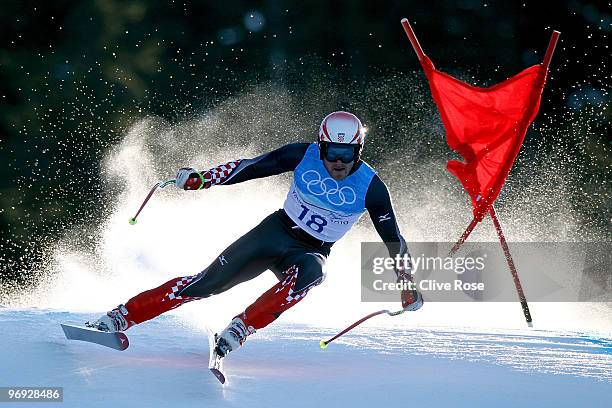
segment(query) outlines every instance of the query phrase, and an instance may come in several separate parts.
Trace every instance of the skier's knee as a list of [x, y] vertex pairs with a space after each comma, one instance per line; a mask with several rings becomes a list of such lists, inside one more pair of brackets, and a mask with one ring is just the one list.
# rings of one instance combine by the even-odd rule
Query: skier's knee
[[215, 289], [221, 285], [212, 277], [206, 277], [206, 280], [204, 277], [207, 271], [205, 270], [197, 275], [191, 283], [187, 286], [181, 289], [178, 293], [179, 296], [196, 296], [201, 298], [205, 298], [215, 294]]
[[308, 289], [321, 283], [325, 279], [324, 266], [324, 259], [317, 254], [307, 254], [302, 261], [297, 264], [298, 270], [295, 286], [292, 291], [296, 293]]

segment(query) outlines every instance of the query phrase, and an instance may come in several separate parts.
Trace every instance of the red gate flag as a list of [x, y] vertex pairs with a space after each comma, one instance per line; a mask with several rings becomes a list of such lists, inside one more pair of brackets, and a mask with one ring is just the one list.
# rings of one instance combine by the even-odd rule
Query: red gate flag
[[472, 86], [436, 69], [432, 62], [424, 53], [407, 19], [402, 19], [401, 23], [416, 53], [428, 79], [433, 98], [440, 112], [447, 136], [447, 145], [462, 156], [465, 162], [452, 160], [447, 163], [448, 170], [459, 179], [472, 200], [474, 216], [470, 224], [450, 251], [449, 256], [455, 253], [487, 213], [491, 215], [512, 276], [526, 321], [531, 327], [532, 319], [526, 298], [512, 257], [493, 205], [501, 190], [523, 142], [528, 127], [537, 114], [549, 64], [560, 32], [553, 32], [542, 64], [535, 65], [496, 85], [486, 88]]
[[449, 147], [460, 154], [466, 162], [451, 160], [447, 163], [447, 169], [459, 179], [471, 198], [475, 217], [481, 220], [499, 194], [522, 144], [527, 128], [536, 115], [544, 83], [542, 67], [538, 65], [531, 67], [501, 83], [489, 88], [480, 88], [469, 85], [435, 69], [429, 60], [425, 70], [430, 83], [432, 94], [441, 115], [446, 132]]
[[[447, 164], [447, 169], [458, 178], [471, 198], [476, 222], [480, 221], [487, 213], [499, 194], [521, 147], [528, 127], [537, 114], [553, 47], [549, 46], [544, 63], [535, 65], [500, 83], [487, 88], [472, 86], [436, 69], [433, 63], [423, 52], [406, 19], [402, 23], [419, 59], [428, 79], [433, 98], [439, 110], [446, 133], [449, 147], [460, 154], [465, 161], [450, 160]], [[551, 44], [555, 43], [559, 32], [554, 32]]]

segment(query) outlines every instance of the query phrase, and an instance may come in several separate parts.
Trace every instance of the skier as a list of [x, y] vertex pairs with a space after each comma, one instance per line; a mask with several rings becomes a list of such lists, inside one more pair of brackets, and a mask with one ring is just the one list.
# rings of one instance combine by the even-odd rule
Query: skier
[[[229, 185], [293, 170], [293, 181], [282, 209], [273, 213], [222, 252], [207, 268], [197, 275], [174, 278], [158, 287], [141, 293], [106, 314], [89, 326], [105, 331], [123, 331], [188, 302], [221, 293], [238, 284], [253, 279], [269, 268], [280, 281], [234, 318], [216, 338], [215, 352], [222, 357], [241, 346], [249, 335], [268, 325], [306, 296], [309, 290], [324, 280], [323, 266], [334, 242], [340, 239], [367, 209], [378, 233], [392, 256], [408, 254], [404, 238], [400, 234], [387, 188], [372, 168], [360, 158], [365, 139], [365, 131], [359, 119], [351, 113], [340, 111], [327, 115], [320, 125], [318, 143], [293, 143], [255, 158], [232, 161], [203, 172], [188, 167], [179, 169], [176, 178], [176, 187], [187, 190], [207, 189], [214, 185]], [[417, 310], [424, 304], [421, 294], [415, 290], [404, 290], [401, 295], [402, 307], [407, 310]], [[411, 267], [397, 269], [398, 281], [412, 281]], [[199, 251], [196, 246], [185, 250]]]

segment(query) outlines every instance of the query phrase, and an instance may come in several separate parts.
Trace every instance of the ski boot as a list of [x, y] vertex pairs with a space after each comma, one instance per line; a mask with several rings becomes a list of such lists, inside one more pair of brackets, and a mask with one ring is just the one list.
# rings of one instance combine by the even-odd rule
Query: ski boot
[[235, 317], [230, 323], [219, 335], [215, 334], [215, 351], [218, 356], [225, 357], [228, 353], [237, 349], [246, 341], [247, 336], [255, 333], [257, 331], [251, 326], [247, 326], [240, 317]]
[[[89, 322], [89, 321], [85, 323], [85, 327], [94, 328], [101, 331], [108, 332], [114, 332], [125, 331], [131, 326], [127, 320], [125, 319], [124, 315], [121, 311], [122, 307], [125, 311], [125, 306], [121, 305], [116, 308], [108, 312], [93, 323]], [[127, 314], [127, 309], [124, 313]]]

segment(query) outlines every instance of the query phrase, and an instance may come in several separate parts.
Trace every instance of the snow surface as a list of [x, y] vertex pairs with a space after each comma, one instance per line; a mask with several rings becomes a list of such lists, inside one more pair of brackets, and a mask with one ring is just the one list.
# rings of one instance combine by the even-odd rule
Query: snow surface
[[[176, 314], [165, 315], [129, 330], [130, 349], [120, 352], [93, 344], [66, 340], [58, 323], [79, 323], [92, 318], [91, 314], [71, 313], [39, 309], [0, 308], [0, 330], [3, 334], [1, 353], [0, 386], [64, 386], [64, 407], [225, 407], [309, 407], [316, 406], [379, 407], [448, 407], [452, 406], [541, 407], [607, 407], [612, 393], [612, 339], [592, 333], [566, 333], [538, 330], [515, 330], [493, 331], [437, 328], [367, 328], [359, 329], [329, 345], [325, 351], [318, 348], [318, 341], [334, 334], [334, 329], [313, 328], [298, 324], [277, 323], [251, 336], [243, 349], [232, 354], [225, 363], [228, 384], [222, 387], [208, 370], [208, 344], [205, 330], [190, 324]], [[5, 404], [1, 406], [37, 406], [41, 404]]]

